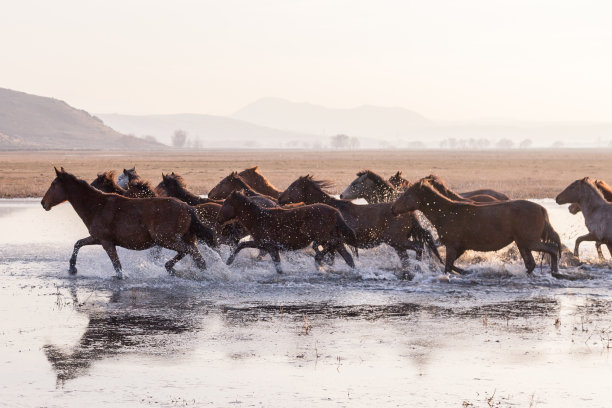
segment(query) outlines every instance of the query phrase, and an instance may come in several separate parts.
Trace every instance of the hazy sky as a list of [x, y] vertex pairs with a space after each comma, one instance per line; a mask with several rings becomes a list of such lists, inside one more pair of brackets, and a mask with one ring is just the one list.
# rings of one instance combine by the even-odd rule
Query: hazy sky
[[99, 113], [194, 113], [229, 114], [260, 97], [271, 96], [335, 107], [351, 107], [364, 104], [406, 107], [438, 120], [466, 120], [488, 118], [511, 118], [533, 120], [612, 120], [612, 1], [517, 0], [377, 1], [290, 0], [144, 1], [23, 0], [4, 2], [0, 19], [0, 86], [61, 99], [77, 107]]

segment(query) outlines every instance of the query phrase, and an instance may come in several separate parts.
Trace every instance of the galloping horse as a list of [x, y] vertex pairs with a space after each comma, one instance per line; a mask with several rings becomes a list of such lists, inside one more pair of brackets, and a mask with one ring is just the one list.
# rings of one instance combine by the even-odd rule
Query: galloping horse
[[[498, 199], [490, 195], [482, 194], [473, 195], [469, 199], [464, 196], [468, 193], [459, 194], [454, 191], [446, 184], [444, 180], [432, 174], [423, 179], [426, 180], [440, 193], [453, 201], [473, 203], [487, 203], [501, 201], [508, 201], [508, 199]], [[477, 190], [480, 191], [490, 191], [488, 190]]]
[[212, 203], [222, 204], [222, 201], [209, 199], [210, 198], [203, 198], [189, 191], [183, 177], [173, 172], [169, 174], [162, 173], [162, 180], [155, 189], [156, 193], [159, 195], [165, 195], [176, 198], [187, 203], [188, 204], [194, 206], [200, 204]]
[[372, 248], [385, 243], [395, 249], [402, 263], [403, 269], [408, 266], [409, 259], [406, 250], [411, 249], [417, 253], [417, 259], [420, 258], [425, 244], [440, 259], [438, 252], [430, 233], [421, 226], [413, 213], [397, 217], [391, 212], [391, 203], [385, 203], [358, 205], [346, 200], [336, 199], [323, 190], [329, 186], [328, 182], [314, 180], [312, 176], [308, 175], [295, 180], [279, 197], [280, 204], [303, 202], [307, 204], [321, 203], [329, 205], [339, 210], [349, 227], [355, 231], [356, 242], [346, 242], [358, 248]]
[[579, 243], [586, 240], [593, 240], [608, 245], [609, 251], [612, 243], [612, 203], [608, 202], [601, 189], [608, 190], [608, 186], [603, 182], [585, 177], [585, 178], [575, 181], [556, 197], [556, 203], [561, 204], [572, 203], [570, 210], [572, 213], [583, 212], [586, 226], [589, 232], [587, 235], [580, 237], [576, 240], [575, 251], [577, 257]]
[[[237, 174], [248, 184], [248, 186], [253, 190], [262, 195], [269, 196], [276, 200], [280, 196], [281, 192], [272, 185], [259, 171], [258, 166], [252, 168], [246, 169]], [[228, 187], [227, 180], [228, 176], [221, 181], [221, 182], [211, 189], [208, 195], [209, 198], [219, 200], [223, 200], [234, 190]]]
[[[340, 198], [352, 200], [358, 198], [363, 198], [369, 203], [388, 202], [396, 199], [409, 187], [410, 183], [397, 174], [390, 179], [395, 179], [394, 183], [398, 183], [398, 180], [404, 180], [398, 184], [404, 186], [401, 188], [396, 188], [393, 183], [387, 181], [377, 174], [369, 170], [365, 170], [356, 174], [357, 178], [341, 193]], [[506, 196], [493, 190], [479, 190], [472, 192], [460, 194], [456, 193], [449, 188], [435, 176], [431, 175], [432, 182], [440, 182], [440, 190], [447, 190], [443, 194], [456, 201], [471, 202], [490, 202], [502, 200], [496, 197], [506, 197], [503, 201], [508, 199]], [[484, 193], [485, 192], [491, 192], [495, 197]]]
[[550, 254], [552, 275], [558, 277], [557, 259], [561, 252], [560, 238], [550, 224], [546, 209], [535, 203], [523, 200], [504, 201], [486, 204], [456, 202], [439, 193], [427, 180], [421, 180], [409, 188], [392, 206], [393, 213], [400, 214], [410, 211], [420, 210], [437, 229], [441, 243], [446, 246], [445, 272], [449, 273], [453, 270], [460, 272], [465, 272], [455, 267], [454, 263], [466, 250], [487, 251], [496, 251], [515, 241], [528, 271], [530, 275], [537, 265], [530, 251], [538, 251]]
[[236, 190], [227, 197], [219, 213], [218, 221], [223, 224], [237, 220], [247, 228], [254, 240], [239, 243], [237, 248], [227, 261], [228, 266], [232, 263], [238, 252], [245, 248], [256, 248], [267, 251], [272, 258], [277, 272], [282, 273], [279, 250], [295, 250], [304, 248], [315, 242], [322, 246], [323, 250], [315, 256], [315, 262], [319, 265], [327, 252], [336, 251], [341, 255], [349, 266], [354, 267], [353, 259], [344, 246], [344, 242], [355, 241], [355, 234], [343, 219], [339, 211], [329, 206], [321, 204], [300, 206], [286, 209], [282, 208], [264, 208], [253, 202], [251, 198]]
[[[584, 235], [577, 238], [575, 242], [574, 253], [575, 257], [579, 257], [579, 246], [581, 242], [586, 241], [595, 241], [596, 249], [600, 260], [604, 260], [604, 256], [601, 249], [602, 241], [598, 240], [594, 234], [590, 233]], [[599, 190], [603, 196], [608, 202], [612, 202], [612, 187], [608, 185], [604, 180], [593, 180], [595, 185]], [[571, 203], [568, 209], [571, 214], [576, 214], [581, 211], [580, 203]], [[611, 255], [612, 253], [612, 244], [607, 244], [608, 249]]]
[[178, 254], [164, 265], [171, 275], [174, 265], [187, 254], [192, 256], [198, 267], [205, 269], [206, 264], [196, 245], [196, 238], [201, 239], [209, 245], [214, 245], [215, 240], [214, 233], [200, 222], [193, 208], [173, 198], [154, 198], [132, 199], [115, 194], [103, 193], [82, 180], [62, 169], [55, 169], [56, 177], [43, 197], [41, 204], [46, 211], [59, 204], [68, 200], [88, 229], [90, 236], [76, 242], [70, 261], [70, 274], [76, 274], [76, 260], [79, 249], [86, 245], [102, 245], [111, 260], [118, 279], [123, 277], [122, 268], [116, 250], [116, 246], [139, 250], [145, 249], [158, 245], [178, 252]]

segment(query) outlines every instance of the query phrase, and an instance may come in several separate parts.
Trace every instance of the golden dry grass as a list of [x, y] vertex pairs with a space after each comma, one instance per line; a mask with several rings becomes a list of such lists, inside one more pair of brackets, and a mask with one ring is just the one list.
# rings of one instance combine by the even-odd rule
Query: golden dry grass
[[89, 181], [100, 171], [110, 169], [118, 170], [135, 165], [140, 175], [156, 185], [161, 178], [161, 172], [174, 171], [184, 176], [190, 188], [198, 194], [204, 194], [229, 172], [258, 165], [263, 173], [278, 189], [283, 189], [297, 177], [309, 173], [318, 178], [331, 180], [336, 183], [335, 192], [339, 192], [354, 179], [357, 171], [368, 168], [388, 177], [398, 170], [402, 170], [405, 177], [412, 181], [432, 173], [442, 177], [458, 191], [489, 187], [504, 192], [514, 198], [533, 198], [554, 197], [573, 180], [586, 176], [612, 181], [612, 169], [609, 164], [612, 158], [612, 150], [532, 150], [528, 151], [491, 151], [479, 152], [433, 151], [365, 151], [343, 152], [263, 151], [145, 152], [86, 152], [64, 151], [42, 152], [0, 152], [0, 197], [41, 197], [54, 177], [53, 166], [64, 166], [67, 170]]

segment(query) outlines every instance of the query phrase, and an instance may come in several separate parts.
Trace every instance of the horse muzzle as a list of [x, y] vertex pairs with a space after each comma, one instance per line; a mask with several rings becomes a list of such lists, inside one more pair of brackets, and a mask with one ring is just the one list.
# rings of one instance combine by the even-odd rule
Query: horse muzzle
[[45, 211], [49, 211], [51, 208], [51, 207], [46, 205], [44, 201], [45, 200], [41, 200], [41, 205]]

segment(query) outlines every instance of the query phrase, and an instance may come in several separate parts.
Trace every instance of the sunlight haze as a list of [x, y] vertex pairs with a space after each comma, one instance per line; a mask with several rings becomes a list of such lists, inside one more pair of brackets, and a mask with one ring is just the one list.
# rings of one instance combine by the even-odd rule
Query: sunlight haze
[[1, 16], [0, 43], [1, 87], [57, 98], [91, 112], [142, 114], [199, 113], [229, 116], [248, 104], [263, 97], [276, 97], [342, 109], [366, 105], [406, 107], [432, 119], [454, 121], [507, 119], [537, 121], [608, 121], [612, 102], [612, 52], [611, 3], [603, 1], [357, 1], [184, 1], [164, 2], [142, 1], [17, 1]]

